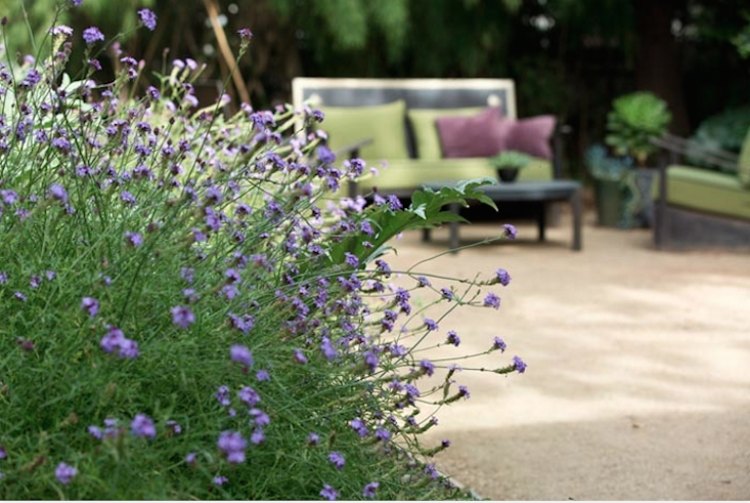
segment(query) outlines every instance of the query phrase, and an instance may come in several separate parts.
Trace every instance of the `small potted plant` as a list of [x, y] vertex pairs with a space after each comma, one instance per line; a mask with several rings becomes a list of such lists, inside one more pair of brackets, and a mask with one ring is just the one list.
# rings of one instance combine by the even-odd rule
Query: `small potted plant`
[[[632, 158], [638, 168], [648, 168], [651, 156], [658, 150], [651, 140], [665, 134], [672, 117], [666, 103], [652, 93], [640, 91], [619, 97], [613, 103], [613, 108], [608, 115], [607, 122], [608, 135], [604, 139], [615, 155]], [[634, 205], [632, 210], [645, 226], [650, 226], [653, 219], [653, 206], [651, 198], [651, 188], [654, 178], [654, 170], [639, 169], [634, 172], [632, 184], [636, 189], [635, 195], [638, 204]]]
[[521, 169], [525, 167], [532, 159], [532, 157], [522, 152], [511, 150], [506, 150], [489, 159], [491, 164], [496, 169], [498, 177], [501, 182], [510, 183], [515, 181]]

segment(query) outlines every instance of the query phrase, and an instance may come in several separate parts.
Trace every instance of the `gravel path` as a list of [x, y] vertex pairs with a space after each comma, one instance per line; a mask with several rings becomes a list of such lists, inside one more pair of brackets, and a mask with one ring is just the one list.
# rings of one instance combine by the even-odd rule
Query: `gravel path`
[[[485, 363], [507, 363], [514, 354], [521, 355], [529, 365], [526, 375], [502, 376], [463, 372], [458, 379], [471, 389], [471, 399], [439, 412], [440, 425], [429, 433], [433, 441], [449, 437], [455, 444], [437, 457], [437, 467], [491, 499], [537, 500], [680, 499], [750, 499], [750, 252], [658, 252], [652, 249], [649, 232], [600, 229], [586, 224], [582, 254], [569, 251], [569, 222], [564, 216], [562, 225], [550, 230], [547, 244], [536, 243], [534, 226], [520, 226], [519, 243], [488, 245], [440, 257], [421, 266], [421, 270], [454, 275], [490, 274], [499, 266], [509, 270], [514, 280], [508, 288], [495, 290], [502, 295], [502, 310], [460, 310], [440, 324], [442, 329], [457, 328], [465, 351], [482, 351], [497, 334], [510, 345], [505, 356], [494, 353]], [[400, 255], [389, 263], [402, 267], [445, 250], [448, 231], [439, 229], [430, 244], [420, 243], [418, 233], [408, 233], [396, 244]], [[463, 245], [489, 236], [499, 225], [482, 224], [462, 227]], [[444, 355], [438, 349], [430, 357]]]

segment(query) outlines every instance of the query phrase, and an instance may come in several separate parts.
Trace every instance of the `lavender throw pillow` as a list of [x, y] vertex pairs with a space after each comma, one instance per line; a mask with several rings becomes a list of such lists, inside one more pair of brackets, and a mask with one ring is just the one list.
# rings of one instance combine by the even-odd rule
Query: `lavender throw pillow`
[[513, 122], [501, 119], [499, 107], [491, 107], [476, 115], [467, 117], [457, 116], [440, 117], [435, 120], [441, 144], [443, 158], [489, 157], [496, 155], [499, 151], [504, 150], [507, 137], [513, 126]]
[[519, 151], [535, 157], [551, 160], [553, 154], [550, 144], [550, 140], [554, 132], [556, 121], [555, 117], [550, 115], [532, 117], [515, 121], [506, 139], [505, 149]]

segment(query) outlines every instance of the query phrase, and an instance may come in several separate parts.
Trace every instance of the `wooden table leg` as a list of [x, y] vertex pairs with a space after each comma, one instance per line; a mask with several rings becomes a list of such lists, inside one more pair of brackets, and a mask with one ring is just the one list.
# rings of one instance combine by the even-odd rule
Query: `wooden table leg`
[[427, 228], [423, 228], [425, 229], [422, 229], [422, 242], [430, 242], [431, 238], [431, 229]]
[[582, 224], [582, 210], [581, 189], [577, 189], [573, 194], [570, 199], [573, 216], [573, 239], [572, 248], [574, 251], [578, 251], [582, 250], [582, 232], [581, 228]]

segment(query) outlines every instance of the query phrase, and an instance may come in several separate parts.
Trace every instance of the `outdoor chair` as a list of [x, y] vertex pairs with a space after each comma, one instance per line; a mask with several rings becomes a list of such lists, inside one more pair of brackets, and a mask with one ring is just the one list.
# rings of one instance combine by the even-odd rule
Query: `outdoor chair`
[[[654, 141], [663, 151], [656, 194], [656, 219], [654, 231], [654, 241], [657, 248], [740, 247], [750, 247], [750, 135], [749, 131], [739, 155], [718, 149], [711, 148], [668, 134]], [[697, 163], [710, 165], [710, 168], [696, 166]]]

